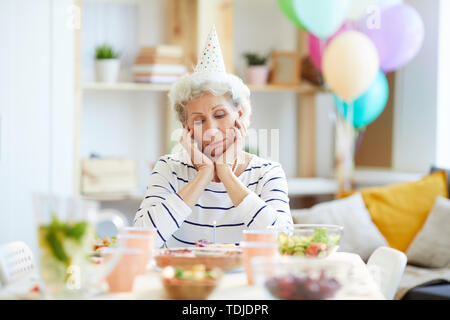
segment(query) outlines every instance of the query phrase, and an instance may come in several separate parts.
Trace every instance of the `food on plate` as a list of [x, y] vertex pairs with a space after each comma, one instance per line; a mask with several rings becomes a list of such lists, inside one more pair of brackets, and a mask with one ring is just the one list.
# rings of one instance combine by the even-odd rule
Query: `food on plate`
[[205, 239], [200, 239], [195, 242], [195, 247], [199, 247], [216, 248], [236, 248], [236, 245], [234, 244], [224, 244], [226, 243], [215, 244]]
[[278, 277], [274, 277], [266, 281], [265, 285], [269, 292], [276, 298], [290, 300], [320, 300], [332, 298], [341, 287], [339, 283], [336, 279], [326, 276], [323, 271], [318, 279], [307, 275], [304, 276], [286, 275]]
[[208, 268], [204, 265], [201, 264], [188, 267], [177, 267], [169, 266], [164, 268], [161, 274], [162, 281], [165, 289], [171, 299], [205, 299], [210, 295], [217, 285], [218, 281], [221, 277], [222, 273], [220, 269], [216, 268]]
[[190, 266], [200, 264], [206, 265], [204, 267], [211, 268], [218, 267], [224, 270], [234, 269], [242, 266], [242, 249], [234, 247], [235, 248], [203, 247], [192, 248], [183, 248], [163, 249], [155, 254], [156, 265], [161, 268], [174, 265], [181, 266]]
[[326, 228], [316, 228], [312, 236], [301, 236], [296, 234], [288, 235], [284, 232], [280, 232], [277, 238], [280, 253], [284, 255], [289, 255], [313, 257], [325, 257], [329, 255], [339, 243], [340, 238], [340, 234], [332, 235], [328, 235]]
[[200, 239], [195, 242], [195, 247], [206, 247], [212, 243], [205, 239]]
[[219, 273], [214, 269], [207, 270], [204, 265], [195, 265], [190, 268], [174, 267], [170, 266], [165, 268], [162, 273], [164, 278], [170, 280], [180, 280], [201, 281], [211, 281], [217, 279]]
[[117, 238], [115, 237], [106, 237], [106, 236], [102, 239], [99, 238], [97, 234], [96, 237], [93, 248], [94, 250], [94, 252], [92, 254], [93, 257], [100, 257], [100, 250], [103, 248], [113, 247], [117, 246]]

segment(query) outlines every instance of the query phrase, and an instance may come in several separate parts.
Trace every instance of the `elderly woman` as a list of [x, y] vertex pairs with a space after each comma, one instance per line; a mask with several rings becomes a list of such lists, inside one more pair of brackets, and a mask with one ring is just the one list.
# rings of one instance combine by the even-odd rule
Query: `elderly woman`
[[[213, 234], [217, 243], [237, 243], [243, 239], [242, 231], [250, 229], [264, 229], [270, 226], [284, 227], [293, 223], [290, 211], [286, 177], [280, 163], [263, 159], [255, 155], [243, 151], [251, 110], [249, 88], [237, 77], [224, 71], [224, 66], [210, 70], [201, 68], [201, 59], [195, 72], [182, 77], [172, 87], [169, 93], [170, 107], [175, 109], [184, 131], [179, 143], [183, 146], [182, 152], [162, 156], [157, 162], [151, 175], [147, 192], [135, 218], [135, 226], [157, 228], [156, 245], [169, 247], [192, 246], [201, 238], [213, 242]], [[214, 28], [209, 40], [216, 37]]]

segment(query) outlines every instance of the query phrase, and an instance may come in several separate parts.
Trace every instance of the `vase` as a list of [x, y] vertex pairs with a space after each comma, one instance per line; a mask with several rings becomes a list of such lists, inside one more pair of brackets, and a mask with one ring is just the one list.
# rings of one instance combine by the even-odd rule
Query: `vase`
[[266, 65], [262, 65], [260, 66], [249, 66], [246, 73], [247, 83], [251, 85], [266, 85], [268, 79], [269, 69]]
[[95, 61], [96, 74], [96, 78], [98, 82], [111, 83], [115, 83], [117, 80], [120, 68], [120, 60], [118, 59], [99, 59]]

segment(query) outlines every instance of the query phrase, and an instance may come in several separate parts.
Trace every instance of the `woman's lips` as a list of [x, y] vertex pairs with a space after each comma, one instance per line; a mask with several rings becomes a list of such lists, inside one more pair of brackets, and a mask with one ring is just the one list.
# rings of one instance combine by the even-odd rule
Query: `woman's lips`
[[211, 148], [221, 143], [225, 142], [226, 139], [225, 139], [211, 143], [208, 145], [206, 146], [210, 148]]

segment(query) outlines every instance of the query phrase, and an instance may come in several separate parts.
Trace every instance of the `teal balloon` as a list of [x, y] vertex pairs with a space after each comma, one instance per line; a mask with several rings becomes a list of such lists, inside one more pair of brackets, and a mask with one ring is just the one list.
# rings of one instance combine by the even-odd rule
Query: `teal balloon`
[[[383, 72], [380, 69], [375, 80], [369, 88], [359, 97], [353, 101], [353, 126], [358, 129], [366, 126], [375, 120], [383, 111], [387, 103], [389, 95], [389, 89], [388, 82]], [[340, 114], [346, 119], [347, 119], [349, 111], [349, 104], [336, 95], [334, 97], [336, 107]]]
[[293, 6], [293, 1], [295, 0], [277, 0], [279, 6], [282, 12], [298, 27], [302, 29], [306, 29], [298, 19], [294, 11]]
[[331, 36], [339, 29], [346, 19], [351, 7], [351, 0], [292, 0], [293, 8], [295, 14], [298, 19], [306, 28], [309, 31], [319, 38], [325, 39]]

